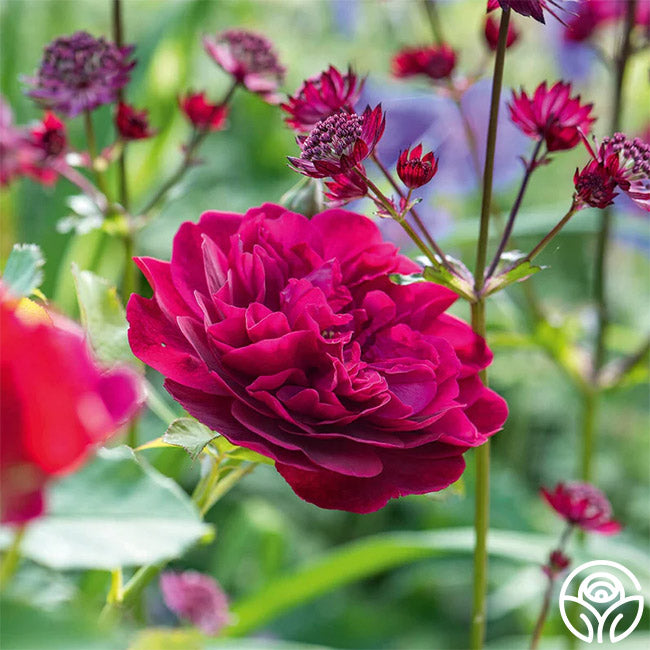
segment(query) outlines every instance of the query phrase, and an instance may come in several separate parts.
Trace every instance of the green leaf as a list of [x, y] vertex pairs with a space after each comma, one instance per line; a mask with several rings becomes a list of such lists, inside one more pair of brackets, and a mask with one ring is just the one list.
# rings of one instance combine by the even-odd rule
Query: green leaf
[[[234, 604], [232, 610], [236, 622], [221, 633], [227, 636], [242, 636], [266, 624], [282, 614], [336, 588], [418, 560], [454, 553], [469, 554], [474, 550], [474, 532], [472, 528], [453, 528], [427, 532], [412, 532], [381, 534], [366, 538], [330, 552], [301, 568], [277, 578], [256, 593]], [[488, 539], [488, 553], [515, 562], [541, 564], [557, 541], [556, 536], [505, 530], [491, 530]], [[647, 555], [621, 543], [602, 539], [590, 539], [587, 549], [578, 549], [573, 553], [575, 563], [606, 557], [620, 562], [633, 571], [642, 584], [650, 578], [650, 562]]]
[[2, 615], [2, 624], [0, 628], [0, 647], [4, 650], [42, 650], [46, 649], [57, 650], [114, 650], [119, 647], [124, 647], [124, 642], [119, 631], [104, 629], [98, 626], [96, 619], [91, 621], [84, 611], [77, 611], [73, 613], [69, 611], [46, 612], [29, 604], [3, 598], [0, 604]]
[[474, 301], [473, 287], [468, 281], [453, 274], [443, 266], [438, 267], [426, 266], [423, 271], [424, 278], [428, 281], [436, 283], [447, 287], [470, 302]]
[[2, 278], [3, 282], [12, 295], [16, 297], [24, 297], [29, 296], [39, 287], [43, 280], [43, 273], [42, 268], [46, 262], [39, 246], [34, 244], [15, 244], [8, 258]]
[[270, 465], [274, 465], [274, 461], [271, 459], [249, 449], [232, 444], [227, 439], [220, 435], [212, 441], [212, 445], [216, 447], [221, 454], [224, 454], [233, 459], [238, 460]]
[[490, 278], [487, 283], [484, 289], [484, 295], [487, 296], [495, 293], [516, 282], [520, 282], [540, 271], [545, 267], [535, 266], [529, 261], [523, 261], [516, 266], [497, 275]]
[[195, 419], [188, 417], [183, 417], [175, 420], [171, 423], [162, 438], [162, 442], [175, 446], [184, 448], [193, 459], [197, 458], [206, 445], [219, 435]]
[[91, 568], [112, 569], [116, 567], [150, 564], [178, 557], [190, 546], [211, 532], [211, 528], [203, 523], [195, 506], [177, 484], [135, 456], [127, 446], [110, 449], [101, 449], [94, 460], [77, 472], [61, 480], [49, 490], [47, 515], [28, 526], [22, 546], [23, 555], [37, 562], [56, 569], [80, 569]]
[[115, 288], [107, 281], [89, 271], [81, 271], [74, 263], [72, 268], [81, 315], [82, 324], [87, 333], [91, 346], [99, 359], [106, 362], [127, 361], [133, 361], [134, 357], [130, 349], [127, 336], [128, 326], [124, 310]]

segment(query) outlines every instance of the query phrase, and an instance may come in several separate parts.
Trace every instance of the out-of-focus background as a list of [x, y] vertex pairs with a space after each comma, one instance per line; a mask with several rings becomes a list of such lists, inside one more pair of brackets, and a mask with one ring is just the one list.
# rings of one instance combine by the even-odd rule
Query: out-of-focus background
[[[178, 93], [205, 89], [214, 101], [228, 88], [228, 78], [203, 51], [201, 35], [236, 26], [259, 30], [271, 38], [288, 70], [286, 93], [331, 64], [367, 75], [367, 101], [384, 103], [396, 145], [422, 142], [440, 153], [440, 172], [419, 209], [447, 251], [473, 265], [480, 195], [449, 105], [424, 82], [399, 82], [390, 78], [390, 57], [402, 46], [431, 42], [431, 30], [419, 1], [295, 0], [124, 0], [126, 41], [135, 44], [138, 63], [126, 92], [128, 102], [147, 109], [158, 137], [129, 146], [128, 177], [134, 205], [143, 204], [178, 163], [189, 128], [177, 106]], [[379, 512], [363, 516], [318, 509], [299, 500], [271, 467], [260, 466], [209, 514], [218, 531], [213, 542], [198, 547], [172, 566], [194, 568], [214, 575], [235, 602], [252, 596], [285, 574], [349, 542], [381, 533], [459, 528], [442, 547], [416, 550], [403, 562], [386, 555], [386, 570], [292, 607], [250, 631], [250, 635], [341, 648], [466, 648], [471, 595], [471, 527], [473, 511], [473, 461], [470, 453], [463, 483], [437, 496], [400, 498]], [[522, 286], [511, 287], [489, 303], [489, 340], [495, 355], [489, 381], [511, 406], [506, 428], [494, 438], [491, 526], [501, 533], [490, 566], [489, 648], [523, 648], [539, 609], [544, 579], [539, 567], [563, 525], [538, 496], [539, 487], [578, 477], [580, 400], [575, 388], [539, 343], [558, 351], [569, 342], [587, 345], [596, 324], [591, 302], [597, 211], [585, 209], [540, 258], [548, 268], [529, 282], [549, 313], [552, 327], [534, 336]], [[233, 101], [228, 130], [210, 135], [200, 152], [203, 164], [192, 171], [137, 241], [137, 253], [169, 259], [173, 235], [182, 221], [197, 219], [203, 210], [243, 211], [264, 201], [277, 202], [300, 179], [285, 162], [298, 149], [279, 109], [239, 90]], [[648, 386], [641, 371], [623, 387], [605, 394], [599, 416], [594, 482], [606, 492], [625, 531], [614, 539], [590, 541], [603, 557], [639, 567], [647, 559], [650, 516]], [[104, 242], [98, 230], [85, 234], [59, 232], [71, 212], [65, 200], [72, 190], [64, 179], [49, 189], [24, 178], [0, 194], [1, 257], [3, 264], [14, 242], [38, 243], [46, 256], [44, 292], [61, 311], [78, 316], [70, 265], [74, 262], [118, 283], [124, 261], [119, 242]], [[98, 0], [4, 0], [0, 3], [2, 92], [22, 125], [42, 114], [24, 94], [20, 78], [35, 71], [45, 45], [54, 37], [80, 30], [110, 36], [110, 2]], [[613, 79], [603, 62], [587, 45], [571, 49], [563, 43], [559, 25], [550, 20], [547, 28], [514, 14], [521, 40], [506, 55], [505, 87], [533, 89], [541, 80], [573, 79], [576, 90], [596, 105], [596, 135], [608, 135]], [[608, 278], [612, 306], [609, 348], [621, 354], [635, 351], [649, 331], [650, 221], [624, 206], [616, 212]], [[23, 600], [40, 610], [45, 632], [15, 647], [60, 648], [46, 634], [62, 612], [79, 620], [100, 608], [108, 588], [108, 572], [58, 573], [26, 562], [16, 579]], [[517, 247], [530, 248], [569, 207], [574, 169], [586, 163], [586, 152], [582, 147], [555, 156], [552, 163], [535, 174], [515, 232]], [[459, 52], [459, 71], [489, 73], [492, 59], [483, 37], [485, 0], [438, 3], [445, 37]], [[635, 57], [626, 82], [623, 124], [630, 136], [642, 133], [649, 123], [648, 54]], [[522, 171], [517, 156], [530, 151], [530, 142], [504, 127], [496, 177], [498, 206], [509, 208]], [[199, 470], [180, 450], [146, 451], [152, 464], [191, 491]], [[143, 616], [157, 625], [171, 624], [155, 584], [147, 591]], [[489, 85], [482, 82], [468, 95], [466, 111], [478, 125], [488, 103]], [[555, 608], [548, 624], [547, 648], [568, 648], [568, 639]], [[111, 109], [104, 107], [94, 113], [100, 144], [108, 145], [114, 137]], [[139, 429], [142, 442], [162, 435], [160, 421], [147, 415]], [[640, 648], [649, 640], [647, 611], [638, 632], [619, 647]], [[68, 122], [72, 144], [83, 148], [82, 118]], [[614, 29], [599, 31], [598, 46], [611, 54], [616, 38]], [[337, 568], [343, 575], [364, 560], [355, 558]], [[116, 647], [99, 638], [78, 648]], [[464, 303], [455, 312], [468, 318]], [[540, 534], [520, 539], [515, 532]], [[387, 236], [398, 234], [383, 223]]]

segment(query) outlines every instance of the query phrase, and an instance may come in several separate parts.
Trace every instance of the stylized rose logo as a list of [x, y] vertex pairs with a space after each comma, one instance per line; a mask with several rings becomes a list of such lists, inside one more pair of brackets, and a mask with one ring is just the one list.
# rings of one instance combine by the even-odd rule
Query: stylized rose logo
[[[605, 559], [584, 563], [572, 571], [563, 583], [559, 598], [560, 612], [564, 622], [570, 631], [582, 641], [602, 643], [605, 634], [609, 629], [609, 640], [613, 643], [623, 640], [632, 633], [638, 624], [643, 612], [643, 597], [638, 594], [626, 596], [624, 582], [630, 585], [631, 589], [640, 592], [641, 586], [634, 574], [620, 564]], [[578, 584], [577, 595], [570, 595]], [[626, 624], [624, 619], [632, 621]]]

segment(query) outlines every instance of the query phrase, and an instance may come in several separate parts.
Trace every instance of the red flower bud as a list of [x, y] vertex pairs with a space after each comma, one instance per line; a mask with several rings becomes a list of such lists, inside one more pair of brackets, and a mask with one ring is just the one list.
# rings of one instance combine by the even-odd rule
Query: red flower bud
[[428, 183], [435, 175], [438, 169], [438, 161], [430, 151], [422, 157], [422, 143], [411, 149], [410, 155], [408, 149], [402, 151], [399, 157], [397, 165], [397, 171], [398, 175], [404, 184], [411, 189], [416, 189]]
[[146, 139], [152, 136], [156, 133], [149, 129], [147, 110], [136, 111], [133, 106], [120, 102], [118, 106], [115, 122], [118, 131], [121, 137], [126, 140]]
[[453, 49], [445, 44], [438, 46], [430, 46], [410, 48], [406, 48], [397, 53], [392, 60], [392, 72], [394, 76], [399, 78], [420, 75], [424, 75], [434, 80], [444, 79], [450, 76], [455, 66], [456, 60], [456, 55]]
[[181, 109], [192, 124], [199, 130], [207, 130], [214, 131], [224, 129], [227, 112], [227, 107], [223, 105], [207, 103], [204, 92], [199, 93], [193, 93], [179, 99], [179, 104]]
[[[488, 16], [485, 25], [484, 35], [489, 48], [494, 52], [497, 48], [499, 29], [499, 23], [494, 16]], [[519, 37], [519, 32], [511, 21], [508, 26], [508, 29], [506, 41], [506, 48], [509, 48]]]

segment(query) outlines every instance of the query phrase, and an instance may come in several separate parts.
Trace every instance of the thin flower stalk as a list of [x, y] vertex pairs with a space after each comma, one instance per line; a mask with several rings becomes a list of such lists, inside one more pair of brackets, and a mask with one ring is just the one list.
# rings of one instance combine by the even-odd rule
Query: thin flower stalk
[[[473, 330], [484, 338], [486, 334], [485, 311], [485, 300], [480, 295], [484, 282], [484, 272], [486, 263], [490, 213], [499, 108], [510, 13], [510, 8], [504, 8], [501, 17], [498, 42], [495, 59], [485, 163], [479, 237], [475, 270], [475, 291], [478, 298], [471, 306]], [[490, 452], [489, 440], [476, 449], [476, 481], [474, 571], [473, 594], [473, 606], [471, 622], [470, 643], [472, 650], [483, 648], [487, 615], [486, 609], [487, 591], [487, 534], [489, 526]], [[480, 374], [481, 379], [487, 386], [487, 373], [483, 369]]]

